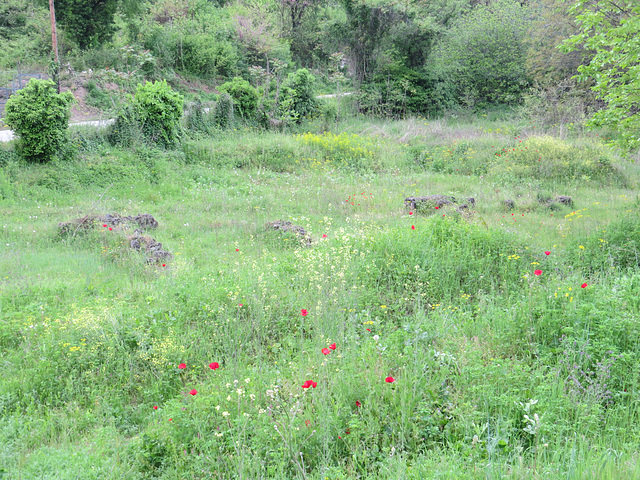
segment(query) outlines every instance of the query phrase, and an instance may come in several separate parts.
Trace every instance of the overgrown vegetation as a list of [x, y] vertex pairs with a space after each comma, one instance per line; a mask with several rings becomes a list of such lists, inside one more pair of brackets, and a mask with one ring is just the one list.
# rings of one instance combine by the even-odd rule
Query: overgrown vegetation
[[[485, 478], [496, 474], [510, 478], [578, 478], [632, 478], [640, 473], [634, 463], [640, 431], [628, 420], [636, 414], [639, 308], [637, 167], [617, 158], [597, 137], [558, 138], [537, 134], [516, 119], [382, 122], [353, 118], [335, 125], [335, 132], [322, 131], [324, 119], [304, 124], [311, 132], [294, 135], [240, 126], [219, 132], [215, 111], [201, 112], [201, 128], [193, 128], [177, 149], [155, 148], [143, 134], [124, 147], [108, 141], [113, 131], [75, 130], [70, 138], [79, 154], [63, 163], [26, 164], [8, 149], [2, 149], [0, 184], [1, 233], [0, 338], [5, 381], [0, 385], [0, 464], [9, 476], [33, 477], [55, 469], [57, 479], [76, 478], [80, 468], [97, 478], [325, 478]], [[153, 213], [160, 226], [145, 236], [159, 241], [173, 255], [157, 263], [131, 247], [134, 231], [104, 218], [107, 213]], [[440, 193], [439, 197], [413, 206], [404, 199]], [[601, 452], [616, 450], [601, 469]], [[59, 221], [77, 225], [61, 234]]]
[[[127, 0], [118, 2], [61, 2], [61, 53], [67, 60], [61, 84], [87, 90], [88, 103], [114, 115], [109, 125], [67, 127], [69, 94], [57, 95], [51, 82], [32, 82], [7, 104], [10, 127], [31, 120], [18, 141], [0, 146], [0, 477], [73, 479], [282, 478], [616, 479], [640, 477], [638, 464], [640, 269], [639, 172], [630, 129], [585, 131], [585, 121], [595, 110], [634, 121], [634, 105], [625, 113], [601, 92], [633, 94], [632, 43], [599, 51], [586, 48], [592, 34], [613, 41], [635, 26], [635, 6], [611, 16], [610, 1], [578, 2], [574, 10], [556, 0], [494, 1], [439, 0], [425, 3], [281, 1], [277, 4]], [[32, 32], [46, 12], [42, 4], [11, 0], [0, 8], [1, 67], [18, 54], [47, 55]], [[587, 36], [567, 55], [555, 48], [579, 26]], [[609, 83], [601, 69], [619, 53], [628, 61]], [[595, 83], [599, 99], [571, 78], [579, 69]], [[599, 11], [613, 20], [589, 30]], [[93, 7], [104, 22], [89, 26]]]
[[19, 137], [18, 149], [22, 156], [29, 161], [36, 162], [46, 162], [52, 159], [66, 147], [68, 121], [70, 117], [70, 105], [73, 100], [73, 96], [67, 92], [60, 94], [56, 92], [55, 84], [48, 80], [31, 79], [24, 89], [19, 91], [7, 101], [5, 121]]

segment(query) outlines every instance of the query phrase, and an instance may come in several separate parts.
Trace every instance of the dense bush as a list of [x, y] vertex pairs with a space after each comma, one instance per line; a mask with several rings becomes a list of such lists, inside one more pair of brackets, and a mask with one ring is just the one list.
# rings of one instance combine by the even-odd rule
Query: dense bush
[[232, 81], [223, 84], [218, 87], [218, 90], [223, 93], [230, 95], [234, 102], [242, 117], [246, 119], [253, 117], [257, 108], [259, 97], [256, 89], [247, 81], [239, 77], [235, 77]]
[[19, 137], [18, 147], [21, 154], [29, 161], [44, 162], [51, 160], [64, 146], [67, 138], [67, 129], [70, 116], [70, 105], [74, 99], [72, 94], [68, 92], [60, 94], [56, 92], [55, 84], [49, 80], [31, 79], [25, 88], [17, 92], [7, 101], [5, 109], [5, 121]]
[[138, 84], [132, 103], [134, 117], [140, 126], [144, 135], [150, 140], [166, 147], [171, 147], [179, 141], [181, 129], [181, 121], [183, 113], [183, 97], [175, 91], [164, 80], [159, 82], [148, 82], [144, 85]]
[[449, 80], [456, 85], [457, 93], [463, 104], [474, 106], [479, 104], [516, 103], [529, 84], [526, 68], [526, 51], [525, 38], [527, 31], [527, 10], [518, 3], [508, 0], [500, 0], [485, 6], [476, 7], [470, 14], [457, 20], [440, 43], [436, 51], [436, 62]]
[[394, 63], [381, 69], [373, 78], [371, 82], [362, 85], [358, 98], [360, 110], [366, 113], [397, 118], [410, 114], [435, 115], [455, 105], [454, 96], [455, 88], [439, 78], [435, 72], [427, 71], [418, 71], [399, 64]]
[[305, 69], [298, 69], [295, 73], [291, 73], [283, 85], [283, 95], [280, 107], [282, 117], [286, 118], [290, 118], [298, 122], [315, 111], [317, 108], [317, 102], [314, 95], [313, 87], [314, 77]]

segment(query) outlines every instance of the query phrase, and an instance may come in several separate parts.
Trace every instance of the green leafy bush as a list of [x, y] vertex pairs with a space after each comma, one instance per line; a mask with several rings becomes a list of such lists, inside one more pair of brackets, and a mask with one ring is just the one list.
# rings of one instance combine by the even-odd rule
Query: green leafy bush
[[179, 142], [181, 131], [181, 122], [183, 111], [183, 96], [174, 91], [164, 80], [157, 82], [148, 82], [144, 85], [138, 84], [132, 103], [135, 118], [139, 124], [145, 136], [151, 141], [169, 148]]
[[56, 92], [55, 84], [49, 80], [31, 79], [26, 87], [16, 93], [7, 101], [5, 109], [5, 121], [19, 137], [18, 149], [23, 157], [30, 161], [37, 162], [46, 162], [52, 159], [64, 146], [67, 139], [67, 129], [70, 116], [69, 106], [74, 99], [71, 93], [67, 92], [60, 94]]
[[234, 105], [232, 97], [227, 93], [222, 93], [219, 97], [214, 107], [213, 116], [214, 123], [221, 128], [226, 128], [233, 122], [234, 114]]
[[506, 0], [494, 1], [488, 6], [475, 7], [468, 15], [458, 19], [438, 46], [435, 56], [437, 66], [452, 83], [457, 85], [458, 97], [462, 99], [463, 104], [474, 106], [478, 104], [511, 103], [517, 102], [529, 83], [526, 71], [526, 51], [525, 38], [527, 30], [527, 10], [517, 2]]
[[254, 116], [257, 108], [259, 97], [257, 90], [247, 81], [239, 77], [235, 77], [232, 81], [224, 83], [217, 88], [222, 93], [227, 93], [233, 100], [241, 115], [245, 118], [250, 118]]
[[298, 69], [295, 73], [291, 73], [283, 85], [283, 96], [280, 105], [281, 113], [283, 117], [293, 119], [298, 122], [315, 111], [318, 105], [314, 95], [313, 87], [314, 77], [305, 69]]

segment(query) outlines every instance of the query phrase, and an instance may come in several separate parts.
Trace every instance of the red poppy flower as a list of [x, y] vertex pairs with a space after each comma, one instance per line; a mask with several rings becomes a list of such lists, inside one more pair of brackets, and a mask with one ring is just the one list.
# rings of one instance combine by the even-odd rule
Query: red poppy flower
[[110, 231], [114, 230], [110, 227], [107, 229]]
[[336, 343], [334, 343], [329, 346], [329, 347], [331, 350], [335, 350], [337, 348]]
[[438, 205], [437, 207], [436, 205], [435, 209], [439, 209]]
[[413, 215], [413, 212], [409, 212], [409, 215]]
[[301, 314], [302, 316], [306, 316], [308, 315], [308, 311], [305, 309], [301, 309]]
[[109, 226], [106, 224], [101, 225], [105, 228]]
[[324, 234], [323, 233], [322, 238], [327, 238], [327, 236], [328, 235]]
[[550, 255], [550, 253], [552, 252], [548, 251], [543, 252], [546, 254], [544, 255], [548, 255], [546, 256]]
[[172, 421], [174, 419], [170, 418], [169, 417], [168, 421]]
[[366, 330], [369, 332], [371, 332], [371, 329], [367, 328]]
[[241, 251], [237, 248], [234, 250], [237, 252]]
[[166, 267], [166, 264], [162, 264], [162, 267]]
[[317, 386], [317, 382], [313, 381], [311, 383], [312, 388], [314, 388], [314, 390]]
[[534, 273], [536, 276], [540, 276], [542, 274], [542, 270], [535, 270]]
[[153, 406], [153, 409], [156, 410], [158, 409], [158, 406]]
[[415, 230], [415, 226], [413, 224], [411, 227], [412, 230]]
[[220, 368], [220, 366], [217, 362], [213, 362], [209, 364], [209, 368], [213, 370]]
[[306, 389], [312, 386], [313, 382], [310, 380], [308, 380], [303, 383], [302, 388]]
[[244, 305], [241, 303], [237, 305], [240, 307], [241, 307]]
[[589, 285], [587, 283], [583, 283], [581, 286], [581, 288], [585, 288]]
[[385, 377], [385, 382], [390, 383], [394, 383], [395, 381], [396, 380], [392, 377], [390, 376], [386, 378]]
[[195, 396], [197, 394], [197, 390], [193, 389], [189, 392], [192, 396]]
[[178, 365], [179, 370], [180, 369], [184, 369], [186, 368], [186, 364], [184, 363], [182, 363]]
[[361, 408], [361, 401], [360, 403], [357, 399], [355, 403], [357, 405], [355, 406], [359, 408], [360, 406]]
[[328, 348], [324, 348], [320, 351], [325, 355], [327, 355], [331, 353], [331, 352]]

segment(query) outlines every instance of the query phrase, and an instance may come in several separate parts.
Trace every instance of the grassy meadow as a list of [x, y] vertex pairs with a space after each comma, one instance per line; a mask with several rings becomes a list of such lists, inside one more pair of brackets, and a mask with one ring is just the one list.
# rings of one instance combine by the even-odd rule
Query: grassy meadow
[[[40, 165], [22, 163], [8, 145], [0, 148], [0, 478], [5, 479], [499, 479], [640, 479], [640, 227], [637, 159], [619, 158], [603, 137], [568, 126], [545, 132], [522, 120], [490, 115], [436, 120], [375, 121], [361, 117], [323, 126], [321, 119], [297, 133], [266, 132], [240, 128], [186, 137], [180, 149], [164, 151], [138, 144], [126, 150], [111, 146], [100, 131], [75, 130], [76, 159]], [[128, 247], [132, 230], [102, 222], [61, 235], [58, 223], [89, 216], [152, 214], [160, 225], [147, 233], [174, 256], [155, 263]], [[405, 206], [405, 197], [435, 195], [455, 196], [457, 204]], [[277, 220], [305, 228], [306, 236], [267, 228]], [[571, 196], [571, 205], [557, 201], [558, 196]]]

